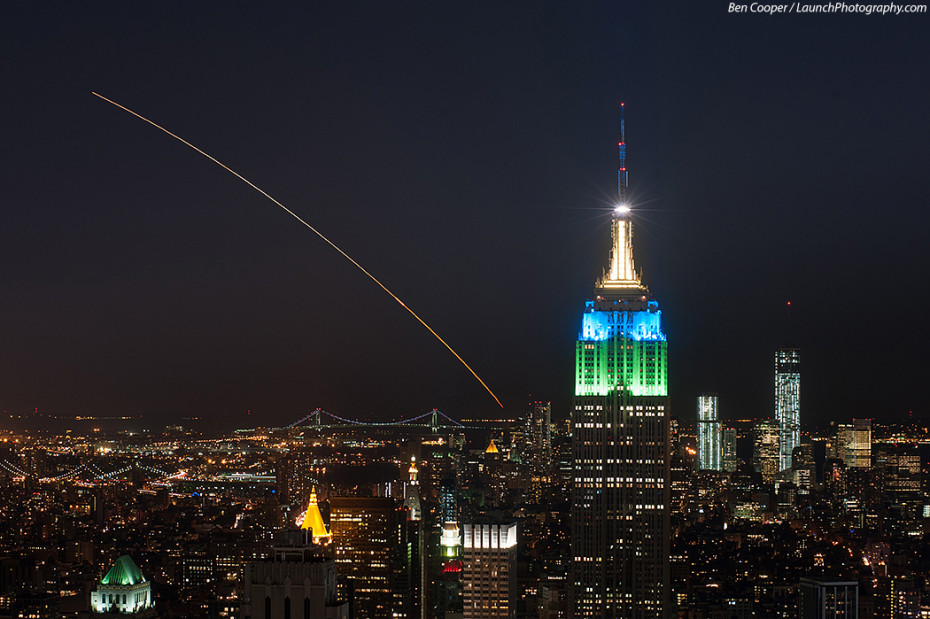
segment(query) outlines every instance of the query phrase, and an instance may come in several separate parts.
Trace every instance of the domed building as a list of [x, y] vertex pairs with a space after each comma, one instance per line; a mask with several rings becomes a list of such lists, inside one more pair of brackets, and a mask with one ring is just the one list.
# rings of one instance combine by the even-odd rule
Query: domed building
[[138, 567], [128, 554], [119, 557], [110, 569], [100, 580], [95, 591], [91, 592], [91, 608], [94, 613], [141, 615], [150, 616], [154, 605], [151, 594], [151, 584], [143, 575]]

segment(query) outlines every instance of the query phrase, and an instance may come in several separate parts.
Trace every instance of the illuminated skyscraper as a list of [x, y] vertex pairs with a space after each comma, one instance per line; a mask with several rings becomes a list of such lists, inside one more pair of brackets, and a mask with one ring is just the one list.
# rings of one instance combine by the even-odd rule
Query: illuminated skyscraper
[[847, 468], [862, 468], [867, 469], [871, 467], [871, 419], [854, 419], [852, 424], [838, 424], [836, 442], [839, 448], [837, 456], [843, 460]]
[[426, 546], [425, 525], [419, 491], [418, 470], [414, 457], [408, 469], [409, 480], [404, 486], [404, 505], [407, 518], [406, 526], [407, 532], [406, 548], [401, 550], [409, 569], [398, 581], [399, 588], [403, 589], [405, 579], [408, 592], [409, 618], [414, 619], [424, 616], [427, 608], [428, 574], [425, 568]]
[[535, 467], [546, 468], [551, 465], [552, 449], [551, 426], [551, 402], [536, 401], [530, 405], [525, 424], [525, 439], [528, 462]]
[[717, 396], [712, 394], [704, 394], [698, 397], [697, 416], [698, 462], [698, 470], [711, 470], [722, 471], [722, 457], [721, 424], [718, 417]]
[[407, 608], [403, 605], [408, 592], [399, 590], [398, 580], [405, 583], [409, 582], [407, 575], [400, 573], [407, 568], [403, 554], [406, 549], [405, 510], [399, 509], [394, 500], [389, 498], [330, 497], [330, 524], [336, 565], [339, 573], [351, 579], [354, 585], [355, 617], [408, 617]]
[[731, 473], [737, 471], [739, 461], [737, 453], [737, 439], [738, 435], [737, 428], [727, 428], [722, 429], [722, 462], [723, 470]]
[[799, 494], [808, 494], [816, 480], [816, 465], [813, 444], [809, 442], [803, 442], [794, 450], [792, 466], [794, 474], [793, 479]]
[[461, 616], [463, 606], [461, 577], [463, 569], [462, 552], [462, 540], [461, 529], [457, 522], [445, 522], [442, 526], [439, 543], [440, 549], [439, 557], [440, 567], [438, 580], [435, 584], [435, 603], [431, 617], [454, 617]]
[[554, 470], [554, 464], [552, 455], [551, 408], [550, 402], [535, 401], [529, 405], [525, 426], [525, 436], [523, 448], [523, 462], [529, 474], [529, 482], [526, 494], [527, 501], [539, 504], [547, 501]]
[[791, 468], [793, 451], [800, 443], [800, 354], [798, 349], [794, 348], [776, 350], [775, 357], [775, 416], [779, 426], [779, 448], [778, 467], [779, 471]]
[[404, 504], [408, 511], [408, 518], [412, 521], [420, 521], [422, 518], [422, 506], [417, 477], [419, 472], [416, 463], [415, 458], [413, 458], [408, 469], [409, 481], [404, 484]]
[[756, 423], [754, 441], [754, 469], [761, 473], [765, 483], [773, 482], [778, 472], [780, 450], [780, 436], [779, 425], [776, 420], [769, 419]]
[[463, 615], [465, 619], [502, 619], [516, 616], [517, 586], [517, 524], [464, 524], [463, 529]]
[[668, 442], [666, 340], [661, 324], [661, 311], [633, 265], [632, 220], [626, 200], [627, 178], [623, 119], [621, 106], [619, 202], [611, 218], [612, 244], [608, 264], [595, 287], [593, 299], [586, 301], [579, 338], [576, 345], [575, 394], [572, 416], [573, 494], [571, 536], [572, 568], [570, 592], [571, 617], [664, 617], [667, 609], [669, 552]]

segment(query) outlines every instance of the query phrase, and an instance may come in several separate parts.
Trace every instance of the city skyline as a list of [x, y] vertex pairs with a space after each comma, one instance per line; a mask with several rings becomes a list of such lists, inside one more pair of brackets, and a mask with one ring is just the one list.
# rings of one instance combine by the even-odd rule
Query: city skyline
[[[0, 411], [94, 415], [141, 415], [151, 428], [193, 417], [241, 426], [286, 424], [318, 406], [353, 417], [396, 418], [438, 408], [457, 418], [493, 415], [496, 404], [420, 328], [321, 245], [206, 163], [94, 100], [89, 91], [102, 91], [177, 130], [255, 180], [370, 264], [470, 362], [512, 413], [521, 411], [528, 393], [551, 402], [554, 419], [568, 414], [570, 352], [577, 330], [575, 311], [599, 262], [613, 205], [610, 149], [617, 102], [627, 101], [636, 174], [631, 186], [639, 263], [669, 315], [672, 414], [688, 420], [697, 394], [718, 392], [723, 420], [771, 415], [771, 352], [789, 345], [803, 350], [802, 428], [853, 417], [927, 416], [928, 396], [918, 389], [930, 298], [906, 267], [922, 267], [928, 154], [926, 16], [821, 16], [789, 21], [682, 4], [672, 11], [641, 7], [479, 7], [463, 17], [438, 7], [321, 8], [297, 13], [229, 12], [219, 21], [207, 7], [152, 15], [135, 8], [95, 14], [76, 7], [11, 7], [3, 24], [4, 78], [20, 95], [3, 103], [8, 126], [2, 182], [12, 216], [0, 236], [4, 306], [0, 368]], [[891, 322], [909, 337], [876, 339], [873, 381], [859, 381], [851, 335], [871, 323]], [[795, 34], [792, 47], [781, 44], [785, 25]], [[792, 301], [791, 334], [787, 333], [785, 304]]]

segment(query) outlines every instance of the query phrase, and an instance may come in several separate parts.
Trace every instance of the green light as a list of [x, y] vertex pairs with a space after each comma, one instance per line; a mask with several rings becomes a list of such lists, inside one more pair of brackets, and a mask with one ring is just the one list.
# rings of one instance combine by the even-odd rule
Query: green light
[[104, 577], [99, 582], [104, 585], [136, 585], [134, 584], [145, 582], [145, 579], [138, 567], [128, 555], [122, 555], [114, 564]]
[[605, 396], [612, 392], [619, 391], [634, 396], [667, 396], [667, 342], [639, 340], [618, 336], [599, 341], [578, 341], [576, 345], [576, 396]]

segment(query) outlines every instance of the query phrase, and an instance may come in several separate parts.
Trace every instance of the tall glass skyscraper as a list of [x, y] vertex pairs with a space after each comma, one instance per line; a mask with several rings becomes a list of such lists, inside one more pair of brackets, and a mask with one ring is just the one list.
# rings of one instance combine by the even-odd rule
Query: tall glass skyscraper
[[669, 495], [666, 339], [661, 323], [661, 311], [634, 266], [632, 251], [632, 218], [626, 200], [627, 179], [622, 105], [618, 205], [611, 218], [611, 247], [608, 262], [590, 300], [586, 301], [575, 356], [575, 393], [572, 417], [573, 495], [571, 532], [572, 566], [570, 594], [571, 616], [577, 617], [663, 618], [668, 607]]
[[703, 394], [698, 397], [697, 416], [698, 462], [698, 470], [712, 470], [719, 471], [723, 470], [722, 463], [722, 454], [721, 425], [718, 415], [718, 397], [713, 394]]
[[787, 348], [776, 351], [775, 356], [775, 415], [779, 430], [779, 448], [778, 467], [779, 471], [792, 468], [792, 455], [795, 447], [800, 446], [800, 351], [795, 348]]

